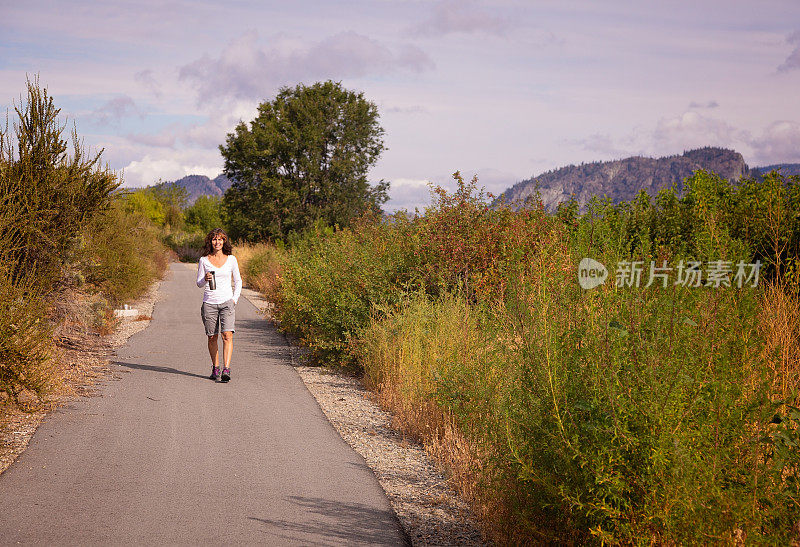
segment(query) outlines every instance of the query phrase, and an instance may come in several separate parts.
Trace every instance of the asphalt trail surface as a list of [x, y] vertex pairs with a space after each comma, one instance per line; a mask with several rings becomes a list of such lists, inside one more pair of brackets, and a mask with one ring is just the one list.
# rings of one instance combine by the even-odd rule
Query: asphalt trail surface
[[231, 383], [223, 384], [209, 380], [210, 366], [200, 314], [202, 294], [195, 284], [195, 270], [174, 262], [166, 279], [161, 285], [151, 324], [118, 350], [113, 367], [115, 380], [104, 382], [97, 396], [77, 400], [53, 412], [38, 429], [24, 454], [0, 476], [0, 544], [159, 544], [400, 545], [409, 544], [380, 485], [363, 460], [337, 435], [291, 365], [286, 342], [243, 296], [237, 306]]

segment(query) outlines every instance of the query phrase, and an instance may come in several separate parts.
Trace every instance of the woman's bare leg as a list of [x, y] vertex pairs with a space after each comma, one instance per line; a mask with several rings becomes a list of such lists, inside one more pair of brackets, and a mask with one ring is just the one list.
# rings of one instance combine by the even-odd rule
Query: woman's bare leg
[[218, 345], [217, 341], [218, 339], [218, 335], [208, 336], [208, 348], [212, 363], [212, 367], [218, 367]]
[[223, 344], [223, 352], [224, 368], [230, 368], [230, 363], [232, 358], [233, 346], [233, 332], [222, 332]]

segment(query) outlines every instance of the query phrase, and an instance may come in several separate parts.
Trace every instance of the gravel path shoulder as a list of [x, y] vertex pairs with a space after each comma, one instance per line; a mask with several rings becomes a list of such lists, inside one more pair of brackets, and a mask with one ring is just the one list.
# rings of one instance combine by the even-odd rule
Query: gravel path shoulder
[[[435, 466], [422, 446], [390, 427], [391, 415], [381, 409], [359, 379], [320, 367], [303, 365], [305, 354], [302, 348], [286, 339], [292, 354], [292, 364], [331, 423], [347, 443], [364, 458], [379, 480], [403, 526], [415, 545], [489, 545], [482, 537], [465, 502], [459, 498], [442, 473]], [[270, 304], [254, 291], [246, 289], [242, 292], [265, 316], [269, 314]]]

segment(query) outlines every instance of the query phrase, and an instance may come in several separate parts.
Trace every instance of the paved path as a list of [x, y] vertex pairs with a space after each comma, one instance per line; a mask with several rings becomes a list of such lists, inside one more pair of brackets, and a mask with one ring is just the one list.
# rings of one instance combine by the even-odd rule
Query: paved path
[[402, 545], [407, 541], [376, 478], [362, 460], [336, 433], [290, 364], [285, 341], [243, 296], [238, 303], [232, 381], [224, 385], [205, 378], [211, 371], [199, 312], [201, 292], [194, 284], [195, 271], [175, 262], [162, 286], [151, 324], [119, 350], [114, 370], [119, 380], [104, 383], [99, 396], [78, 400], [54, 412], [38, 429], [26, 451], [0, 478], [0, 544], [220, 544], [237, 543], [279, 545]]

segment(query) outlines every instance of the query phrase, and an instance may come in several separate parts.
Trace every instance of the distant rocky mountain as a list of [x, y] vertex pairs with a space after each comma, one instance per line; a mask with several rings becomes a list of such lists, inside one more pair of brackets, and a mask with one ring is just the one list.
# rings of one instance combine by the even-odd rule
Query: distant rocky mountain
[[540, 194], [546, 209], [554, 211], [558, 203], [569, 199], [573, 193], [582, 209], [592, 197], [607, 195], [616, 203], [632, 199], [642, 188], [654, 197], [660, 189], [669, 187], [674, 184], [679, 194], [683, 188], [683, 180], [699, 168], [712, 171], [729, 180], [738, 180], [744, 176], [752, 175], [741, 154], [732, 150], [712, 146], [688, 151], [680, 155], [658, 158], [632, 157], [614, 161], [587, 163], [563, 167], [520, 182], [502, 194], [500, 198], [508, 202], [522, 202], [535, 193], [535, 186], [538, 181]]
[[222, 174], [213, 179], [203, 175], [189, 175], [167, 184], [173, 184], [186, 188], [188, 195], [188, 202], [191, 206], [200, 195], [218, 196], [222, 196], [231, 185], [230, 180]]

